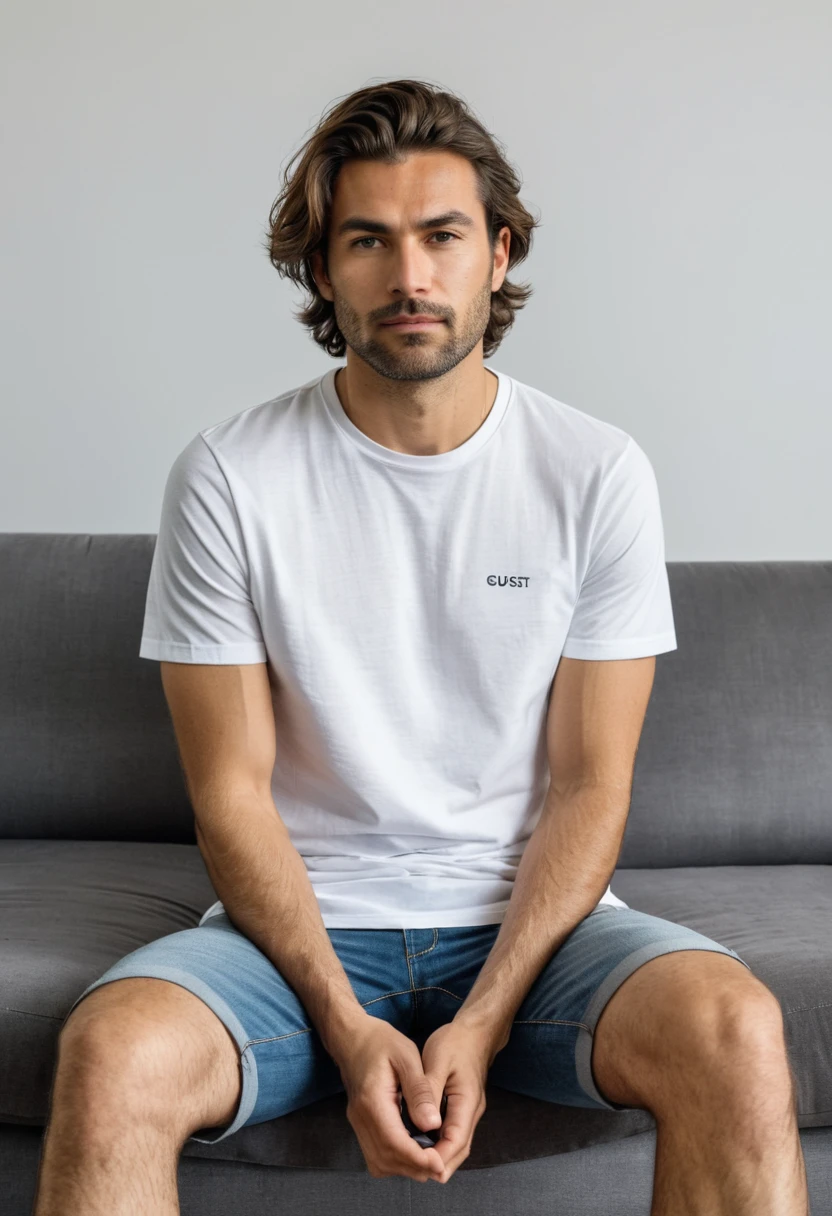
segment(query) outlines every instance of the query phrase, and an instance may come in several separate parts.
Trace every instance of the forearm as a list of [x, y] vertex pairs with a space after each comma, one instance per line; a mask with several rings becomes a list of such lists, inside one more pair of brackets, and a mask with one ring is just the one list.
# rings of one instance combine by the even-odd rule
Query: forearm
[[629, 808], [629, 791], [593, 786], [559, 798], [549, 797], [521, 858], [506, 914], [493, 946], [469, 994], [454, 1017], [483, 1037], [491, 1061], [507, 1042], [516, 1012], [546, 963], [581, 920], [593, 910], [606, 889], [617, 863]]
[[324, 926], [316, 896], [303, 861], [270, 799], [229, 805], [197, 811], [197, 841], [214, 888], [235, 925], [269, 958], [302, 1002], [326, 1049], [337, 1060], [356, 1023], [368, 1016], [359, 1003]]

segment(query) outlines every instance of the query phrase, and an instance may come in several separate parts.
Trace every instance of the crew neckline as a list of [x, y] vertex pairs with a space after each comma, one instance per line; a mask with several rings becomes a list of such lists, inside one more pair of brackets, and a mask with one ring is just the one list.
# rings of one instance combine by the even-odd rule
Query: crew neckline
[[489, 413], [479, 428], [462, 444], [446, 452], [426, 455], [398, 452], [376, 442], [359, 429], [346, 414], [335, 387], [335, 377], [344, 365], [328, 370], [317, 382], [329, 416], [340, 431], [351, 441], [368, 455], [385, 463], [399, 467], [426, 472], [455, 468], [465, 463], [478, 453], [495, 433], [505, 415], [513, 393], [513, 379], [493, 367], [485, 368], [498, 378], [497, 392]]

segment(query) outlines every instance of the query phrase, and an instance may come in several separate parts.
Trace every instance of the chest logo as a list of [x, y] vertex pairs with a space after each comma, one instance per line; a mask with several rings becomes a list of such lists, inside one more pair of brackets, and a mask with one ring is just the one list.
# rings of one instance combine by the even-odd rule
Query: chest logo
[[528, 586], [530, 576], [489, 575], [487, 578], [487, 584], [494, 586], [506, 586], [519, 587]]

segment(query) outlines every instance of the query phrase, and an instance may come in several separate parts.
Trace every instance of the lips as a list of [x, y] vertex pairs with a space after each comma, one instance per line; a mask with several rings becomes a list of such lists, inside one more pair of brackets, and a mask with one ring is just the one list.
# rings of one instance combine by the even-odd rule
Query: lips
[[442, 320], [416, 316], [414, 317], [405, 317], [397, 318], [392, 321], [381, 323], [386, 326], [407, 325], [429, 325], [440, 324]]

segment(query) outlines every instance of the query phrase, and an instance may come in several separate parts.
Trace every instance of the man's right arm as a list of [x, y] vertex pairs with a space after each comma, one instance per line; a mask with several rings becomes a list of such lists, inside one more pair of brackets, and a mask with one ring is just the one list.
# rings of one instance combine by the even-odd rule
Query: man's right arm
[[195, 816], [197, 841], [211, 881], [231, 920], [271, 961], [299, 997], [329, 1054], [337, 1061], [349, 1042], [356, 1024], [364, 1024], [367, 1017], [332, 946], [303, 860], [293, 844], [271, 796], [271, 778], [275, 760], [275, 727], [267, 663], [238, 665], [161, 662], [162, 683], [173, 723], [186, 784]]

